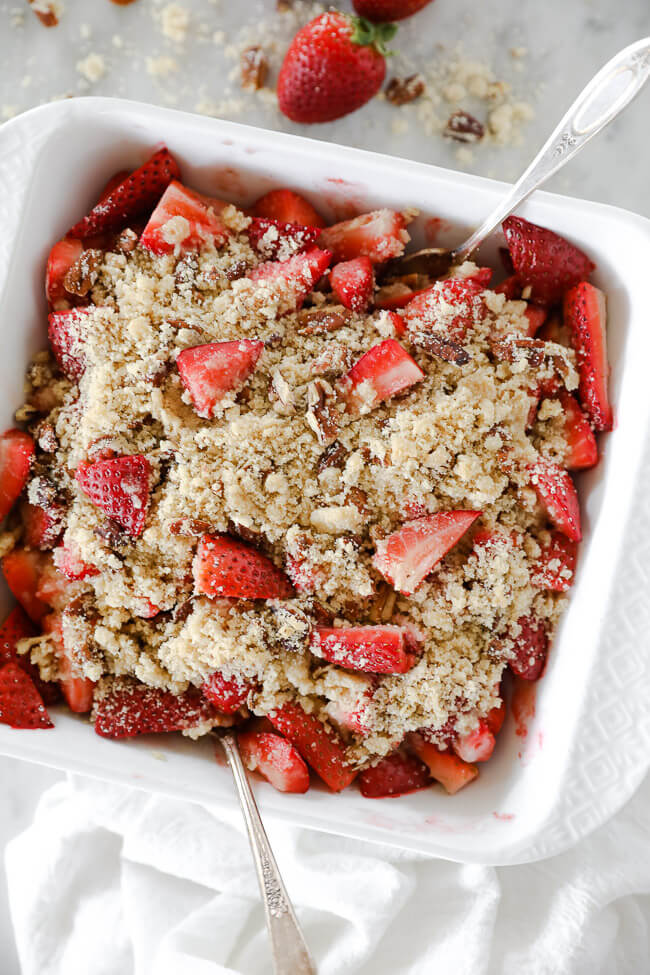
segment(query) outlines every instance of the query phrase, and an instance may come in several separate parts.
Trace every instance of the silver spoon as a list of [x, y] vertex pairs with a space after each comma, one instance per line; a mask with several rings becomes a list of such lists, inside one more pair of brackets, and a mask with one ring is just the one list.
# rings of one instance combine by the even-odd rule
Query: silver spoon
[[536, 189], [574, 157], [591, 139], [619, 115], [639, 92], [650, 76], [650, 37], [646, 37], [628, 46], [607, 62], [582, 91], [516, 184], [471, 236], [453, 250], [429, 248], [387, 262], [384, 280], [410, 273], [426, 274], [434, 279], [448, 272], [451, 266], [467, 260], [487, 237]]
[[270, 941], [275, 975], [316, 975], [316, 969], [310, 955], [281, 876], [260, 816], [242, 761], [235, 733], [229, 729], [221, 729], [213, 734], [223, 748], [234, 779], [246, 825], [265, 911], [267, 928]]

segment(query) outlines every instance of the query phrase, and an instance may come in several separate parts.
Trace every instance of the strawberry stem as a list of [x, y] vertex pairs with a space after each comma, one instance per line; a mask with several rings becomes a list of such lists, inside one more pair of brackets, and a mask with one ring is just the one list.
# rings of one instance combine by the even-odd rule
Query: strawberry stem
[[383, 56], [389, 56], [394, 53], [385, 46], [394, 37], [398, 29], [396, 24], [390, 23], [373, 23], [362, 17], [350, 17], [352, 29], [351, 38], [352, 43], [362, 46], [372, 47]]

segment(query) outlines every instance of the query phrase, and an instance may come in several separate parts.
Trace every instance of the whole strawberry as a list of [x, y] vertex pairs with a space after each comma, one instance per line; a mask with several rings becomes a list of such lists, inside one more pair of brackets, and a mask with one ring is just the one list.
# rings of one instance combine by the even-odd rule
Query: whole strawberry
[[414, 14], [429, 4], [433, 0], [353, 0], [353, 5], [357, 13], [362, 17], [374, 22], [383, 22], [401, 20]]
[[296, 34], [285, 56], [278, 80], [277, 89], [279, 107], [288, 118], [300, 123], [321, 123], [334, 120], [356, 110], [372, 98], [381, 88], [386, 73], [385, 44], [394, 35], [396, 28], [391, 24], [373, 25], [361, 18], [351, 17], [336, 11], [329, 11], [311, 21]]

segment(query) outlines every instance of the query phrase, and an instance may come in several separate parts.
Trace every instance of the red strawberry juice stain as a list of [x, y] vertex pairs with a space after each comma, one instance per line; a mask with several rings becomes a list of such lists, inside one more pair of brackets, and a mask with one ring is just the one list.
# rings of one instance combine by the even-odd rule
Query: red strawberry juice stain
[[493, 817], [501, 821], [511, 821], [515, 819], [515, 814], [507, 813], [502, 813], [494, 811], [493, 813]]
[[441, 232], [449, 227], [449, 223], [441, 218], [436, 217], [426, 219], [423, 226], [423, 230], [425, 241], [428, 245], [433, 245]]
[[[523, 739], [527, 738], [529, 724], [535, 716], [536, 683], [516, 678], [513, 684], [511, 700], [511, 712], [515, 727], [515, 732], [517, 736]], [[541, 735], [539, 744], [541, 745]]]

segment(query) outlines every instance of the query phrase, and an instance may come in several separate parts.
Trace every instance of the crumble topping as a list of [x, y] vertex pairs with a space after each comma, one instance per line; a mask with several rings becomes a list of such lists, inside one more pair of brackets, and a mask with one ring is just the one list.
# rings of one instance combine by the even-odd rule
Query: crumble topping
[[[68, 506], [64, 544], [99, 572], [75, 584], [79, 594], [63, 615], [64, 647], [83, 673], [94, 680], [131, 677], [178, 694], [218, 671], [255, 680], [248, 707], [260, 716], [295, 698], [311, 713], [333, 723], [362, 704], [366, 734], [344, 730], [350, 761], [360, 767], [389, 752], [406, 732], [424, 727], [440, 729], [453, 717], [461, 734], [498, 702], [498, 685], [520, 618], [533, 613], [552, 632], [566, 597], [531, 585], [531, 569], [550, 534], [524, 469], [541, 455], [556, 460], [563, 452], [562, 421], [552, 400], [544, 400], [532, 431], [526, 430], [537, 384], [560, 367], [568, 390], [577, 386], [573, 352], [558, 345], [544, 358], [528, 353], [526, 304], [489, 291], [469, 299], [472, 325], [464, 339], [466, 362], [450, 362], [413, 344], [409, 349], [425, 375], [419, 384], [378, 405], [368, 396], [358, 415], [345, 412], [336, 396], [337, 383], [353, 362], [395, 330], [387, 312], [352, 313], [317, 288], [297, 312], [291, 281], [253, 281], [245, 274], [261, 262], [244, 232], [250, 219], [231, 205], [220, 216], [231, 232], [227, 245], [184, 255], [178, 245], [188, 234], [170, 219], [163, 234], [176, 253], [155, 257], [138, 246], [104, 254], [96, 261], [78, 354], [87, 364], [77, 386], [62, 378], [48, 352], [39, 354], [30, 368], [24, 417], [39, 431], [37, 476], [52, 481]], [[296, 598], [270, 602], [196, 597], [191, 566], [202, 533], [227, 532], [253, 543], [283, 569], [291, 566]], [[480, 519], [409, 598], [394, 591], [371, 565], [376, 543], [410, 518], [459, 508], [482, 511]], [[355, 673], [330, 663], [308, 649], [313, 620], [352, 625], [378, 622], [408, 625], [422, 645], [422, 657], [408, 673], [382, 676]], [[152, 497], [143, 534], [132, 539], [95, 507], [79, 488], [73, 475], [78, 466], [107, 452], [146, 455], [152, 471]], [[213, 420], [199, 417], [182, 387], [174, 361], [182, 350], [205, 343], [245, 339], [263, 340], [263, 352], [246, 386], [222, 399]], [[57, 676], [51, 635], [24, 642], [46, 677]], [[452, 329], [459, 307], [441, 296], [435, 328]], [[498, 531], [493, 545], [473, 547], [477, 528]], [[456, 275], [470, 276], [475, 266], [463, 265]]]

